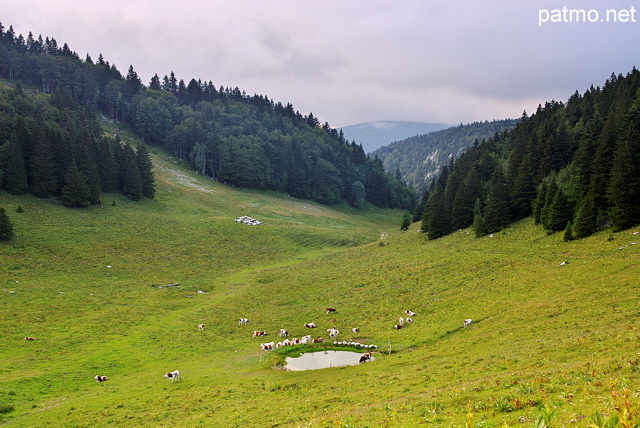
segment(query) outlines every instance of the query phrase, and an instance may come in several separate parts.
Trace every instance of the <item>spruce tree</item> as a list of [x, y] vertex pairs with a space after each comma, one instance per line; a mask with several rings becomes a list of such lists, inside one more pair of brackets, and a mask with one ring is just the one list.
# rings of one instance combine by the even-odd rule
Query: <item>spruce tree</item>
[[594, 198], [589, 192], [582, 200], [579, 205], [575, 218], [575, 222], [573, 228], [573, 236], [576, 238], [583, 238], [592, 235], [597, 229], [597, 219], [598, 213]]
[[546, 228], [554, 232], [560, 231], [566, 228], [567, 223], [570, 222], [573, 216], [573, 210], [569, 200], [562, 188], [558, 187], [548, 211], [547, 218]]
[[553, 201], [558, 189], [557, 173], [553, 172], [543, 181], [548, 181], [544, 198], [544, 202], [541, 209], [540, 214], [540, 224], [542, 224], [545, 229], [550, 230], [549, 223], [550, 212]]
[[128, 144], [123, 147], [122, 160], [123, 163], [122, 168], [122, 187], [121, 192], [128, 197], [135, 201], [139, 201], [142, 197], [142, 184], [138, 168], [138, 164], [134, 150]]
[[566, 226], [563, 237], [564, 241], [566, 242], [570, 241], [574, 239], [573, 234], [573, 230], [571, 222], [569, 221]]
[[449, 214], [446, 209], [443, 183], [439, 180], [425, 207], [425, 217], [423, 220], [423, 226], [422, 231], [428, 233], [428, 238], [431, 240], [439, 238], [448, 234], [451, 232], [450, 227]]
[[545, 179], [538, 187], [536, 198], [533, 203], [532, 212], [533, 210], [534, 224], [541, 224], [542, 214], [542, 210], [544, 207], [545, 199], [547, 194], [548, 188], [548, 183]]
[[404, 231], [408, 230], [411, 223], [412, 218], [410, 213], [409, 212], [405, 210], [403, 213], [401, 223], [400, 229]]
[[32, 155], [30, 171], [31, 171], [30, 190], [33, 195], [40, 198], [46, 198], [58, 192], [58, 184], [55, 172], [55, 165], [52, 151], [48, 140], [44, 134], [43, 130], [35, 133], [34, 137], [36, 140]]
[[90, 197], [91, 195], [90, 189], [86, 175], [78, 168], [75, 162], [72, 162], [65, 177], [65, 183], [61, 191], [61, 200], [64, 205], [72, 207], [88, 207], [91, 203]]
[[504, 228], [510, 223], [511, 219], [509, 192], [506, 180], [501, 166], [496, 167], [489, 183], [489, 190], [487, 196], [486, 206], [484, 210], [484, 220], [486, 233], [493, 233], [499, 231]]
[[155, 192], [154, 178], [152, 170], [153, 165], [150, 154], [147, 147], [143, 142], [138, 147], [136, 153], [136, 160], [140, 177], [143, 196], [153, 199]]
[[13, 226], [11, 222], [4, 209], [5, 208], [0, 208], [0, 240], [8, 240], [12, 239], [14, 235]]
[[640, 102], [637, 102], [625, 119], [621, 136], [617, 144], [614, 155], [610, 181], [607, 191], [610, 206], [609, 214], [615, 230], [618, 231], [626, 229], [640, 223]]
[[28, 180], [21, 148], [14, 133], [13, 132], [12, 138], [6, 141], [4, 145], [0, 147], [0, 164], [4, 171], [3, 177], [4, 179], [4, 188], [10, 193], [17, 195], [21, 195], [27, 193], [28, 189]]

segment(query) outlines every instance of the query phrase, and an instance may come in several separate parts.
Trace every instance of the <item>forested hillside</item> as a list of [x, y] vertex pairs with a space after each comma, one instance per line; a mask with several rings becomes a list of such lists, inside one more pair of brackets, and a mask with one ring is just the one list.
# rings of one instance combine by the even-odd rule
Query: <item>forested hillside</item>
[[528, 118], [525, 114], [516, 128], [474, 146], [462, 155], [449, 167], [445, 167], [432, 191], [423, 196], [422, 229], [432, 240], [453, 231], [473, 225], [476, 235], [480, 236], [498, 231], [515, 221], [533, 215], [536, 221], [552, 232], [565, 230], [565, 239], [586, 237], [603, 228], [613, 226], [614, 230], [623, 230], [640, 222], [640, 72], [635, 68], [625, 76], [612, 74], [603, 87], [592, 87], [582, 95], [576, 91], [565, 104], [557, 101], [547, 102]]
[[427, 190], [443, 166], [449, 164], [452, 159], [456, 159], [473, 144], [476, 140], [481, 141], [493, 137], [496, 133], [500, 133], [513, 128], [519, 120], [508, 119], [504, 120], [477, 122], [470, 124], [457, 126], [411, 137], [380, 148], [372, 152], [371, 156], [380, 159], [387, 171], [399, 171], [400, 177], [420, 194]]
[[65, 206], [84, 207], [100, 203], [100, 192], [119, 192], [137, 201], [143, 197], [153, 198], [155, 193], [151, 159], [146, 146], [140, 145], [135, 149], [128, 144], [123, 143], [116, 137], [103, 135], [94, 111], [79, 104], [65, 93], [57, 91], [52, 95], [30, 95], [23, 90], [20, 82], [16, 82], [14, 89], [0, 85], [0, 142], [0, 188], [17, 195], [29, 193], [41, 198], [57, 197]]
[[[130, 65], [126, 76], [100, 55], [95, 62], [88, 53], [83, 60], [65, 44], [60, 48], [54, 38], [16, 35], [12, 27], [6, 30], [0, 23], [0, 75], [12, 82], [22, 82], [25, 89], [36, 88], [45, 94], [50, 94], [61, 103], [81, 106], [87, 119], [97, 111], [134, 129], [145, 143], [162, 146], [199, 173], [229, 184], [259, 189], [270, 189], [329, 204], [347, 201], [354, 207], [362, 207], [368, 202], [381, 207], [400, 207], [410, 210], [415, 203], [415, 194], [392, 175], [386, 173], [381, 162], [367, 158], [360, 145], [346, 141], [342, 133], [319, 121], [312, 113], [303, 116], [289, 103], [283, 105], [262, 95], [249, 96], [238, 88], [215, 87], [211, 81], [205, 82], [193, 78], [187, 83], [177, 79], [173, 72], [161, 79], [156, 74], [146, 86]], [[16, 126], [16, 119], [5, 116], [1, 144], [5, 144]], [[43, 115], [47, 99], [41, 96], [36, 113]], [[92, 140], [98, 137], [95, 128]]]

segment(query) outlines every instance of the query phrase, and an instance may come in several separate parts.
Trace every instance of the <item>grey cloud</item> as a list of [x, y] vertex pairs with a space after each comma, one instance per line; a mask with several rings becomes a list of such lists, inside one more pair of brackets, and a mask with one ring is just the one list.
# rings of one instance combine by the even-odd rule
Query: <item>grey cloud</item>
[[26, 0], [3, 4], [2, 24], [13, 24], [17, 31], [53, 36], [60, 42], [66, 42], [83, 57], [88, 51], [95, 59], [100, 52], [124, 73], [131, 63], [146, 84], [155, 72], [161, 77], [172, 71], [181, 79], [195, 78], [266, 95], [278, 102], [291, 102], [303, 115], [310, 111], [321, 120], [337, 126], [382, 119], [396, 119], [453, 123], [517, 116], [525, 109], [530, 112], [550, 98], [564, 101], [576, 90], [583, 91], [592, 84], [601, 85], [611, 72], [627, 73], [640, 55], [638, 40], [640, 24], [558, 24], [540, 27], [537, 21], [539, 8], [570, 7], [595, 8], [629, 8], [633, 2], [614, 0], [606, 2], [591, 0], [539, 0], [530, 3], [507, 0], [450, 1], [408, 0], [397, 2], [386, 0], [325, 0], [311, 4], [292, 0], [192, 1], [183, 3], [166, 0], [104, 0], [87, 8], [85, 2], [66, 0]]

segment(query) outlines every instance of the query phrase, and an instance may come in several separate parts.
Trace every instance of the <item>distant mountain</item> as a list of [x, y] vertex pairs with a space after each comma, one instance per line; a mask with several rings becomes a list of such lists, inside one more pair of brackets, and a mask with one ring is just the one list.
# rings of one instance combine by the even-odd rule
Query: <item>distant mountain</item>
[[508, 119], [504, 120], [477, 122], [465, 125], [460, 125], [436, 131], [423, 135], [416, 135], [380, 148], [370, 153], [371, 158], [377, 156], [382, 162], [386, 171], [393, 173], [399, 170], [402, 178], [405, 182], [413, 187], [421, 194], [425, 191], [444, 165], [448, 164], [452, 158], [456, 159], [477, 140], [481, 143], [483, 139], [488, 139], [496, 134], [513, 128], [518, 123], [518, 119]]
[[366, 153], [370, 153], [379, 148], [390, 144], [396, 141], [405, 139], [416, 135], [428, 133], [446, 128], [450, 125], [443, 124], [420, 122], [396, 121], [382, 120], [351, 125], [340, 128], [343, 132], [346, 140], [350, 141], [355, 140], [356, 143], [361, 145]]

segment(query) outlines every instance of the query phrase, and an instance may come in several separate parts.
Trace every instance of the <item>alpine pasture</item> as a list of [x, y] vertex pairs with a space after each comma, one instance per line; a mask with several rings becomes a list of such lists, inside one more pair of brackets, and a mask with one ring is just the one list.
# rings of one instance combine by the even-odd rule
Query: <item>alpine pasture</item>
[[[183, 169], [159, 150], [153, 154], [157, 184], [156, 199], [133, 203], [118, 195], [102, 195], [102, 206], [70, 210], [50, 201], [0, 194], [0, 200], [14, 226], [16, 238], [0, 245], [0, 362], [0, 422], [14, 427], [179, 426], [254, 427], [533, 426], [539, 419], [554, 427], [584, 426], [618, 417], [637, 424], [640, 399], [640, 310], [638, 304], [640, 269], [640, 228], [617, 233], [602, 232], [584, 240], [564, 242], [560, 234], [548, 235], [528, 219], [490, 237], [477, 239], [467, 229], [435, 241], [427, 241], [414, 224], [407, 232], [399, 231], [401, 212], [388, 210], [328, 207], [271, 193], [250, 191], [218, 184]], [[337, 339], [377, 345], [373, 361], [349, 367], [293, 372], [281, 369], [285, 354], [333, 348], [326, 330], [335, 326], [340, 332]], [[326, 337], [326, 343], [263, 352], [259, 344], [278, 340], [281, 327], [297, 338], [307, 334]], [[403, 329], [392, 328], [408, 309], [416, 313]], [[237, 223], [235, 219], [244, 214], [262, 222], [256, 226]], [[181, 379], [172, 382], [163, 375], [179, 369]], [[252, 337], [253, 330], [267, 330], [267, 337]], [[473, 319], [471, 326], [463, 328], [464, 319]], [[317, 329], [305, 329], [313, 321]]]

